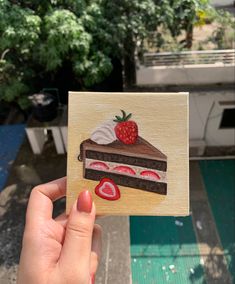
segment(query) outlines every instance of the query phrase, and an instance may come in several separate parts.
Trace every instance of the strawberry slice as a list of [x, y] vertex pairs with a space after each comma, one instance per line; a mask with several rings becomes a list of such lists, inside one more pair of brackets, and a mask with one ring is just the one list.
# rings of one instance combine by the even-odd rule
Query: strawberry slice
[[91, 168], [102, 170], [108, 170], [109, 169], [108, 165], [103, 162], [93, 162], [88, 166]]
[[127, 166], [115, 166], [117, 167], [113, 168], [113, 170], [121, 173], [127, 173], [125, 174], [135, 175], [136, 173], [133, 169]]
[[102, 178], [100, 182], [95, 188], [95, 193], [100, 197], [107, 200], [116, 200], [120, 198], [120, 191], [117, 185], [116, 185], [112, 179], [106, 178]]
[[141, 172], [140, 175], [150, 179], [153, 180], [160, 180], [160, 176], [155, 172], [149, 170], [145, 170]]

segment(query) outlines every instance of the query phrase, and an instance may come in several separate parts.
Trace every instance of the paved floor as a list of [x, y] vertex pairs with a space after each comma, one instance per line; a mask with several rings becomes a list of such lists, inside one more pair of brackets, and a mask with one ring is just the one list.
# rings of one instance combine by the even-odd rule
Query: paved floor
[[[230, 274], [234, 276], [235, 272], [235, 160], [220, 160], [214, 161], [200, 161], [200, 167], [206, 190], [210, 206], [216, 226], [220, 243], [223, 249], [223, 253], [225, 258], [223, 260]], [[219, 267], [221, 271], [222, 267]]]
[[[201, 174], [200, 167], [198, 162], [193, 162], [190, 167], [191, 171], [190, 181], [191, 197], [191, 206], [194, 229], [197, 239], [197, 241], [201, 257], [202, 257], [204, 270], [206, 279], [206, 283], [211, 284], [218, 284], [222, 283], [227, 284], [232, 283], [232, 276], [229, 272], [220, 238], [214, 218], [210, 205], [210, 200], [208, 199], [207, 190], [205, 186], [204, 180]], [[232, 218], [235, 212], [231, 211], [229, 218]], [[221, 206], [221, 204], [217, 204], [217, 206]], [[213, 172], [213, 177], [215, 174]]]
[[9, 173], [8, 169], [9, 170], [16, 157], [17, 153], [25, 135], [25, 125], [23, 124], [16, 124], [14, 125], [0, 125], [0, 191], [1, 191], [5, 184]]
[[[222, 236], [221, 231], [226, 231], [231, 235], [226, 227], [220, 227], [224, 222], [218, 219], [222, 216], [230, 215], [227, 220], [231, 219], [234, 214], [232, 204], [234, 196], [234, 192], [219, 194], [221, 186], [217, 186], [221, 182], [220, 175], [226, 167], [223, 163], [219, 166], [219, 173], [212, 184], [216, 191], [212, 197], [222, 198], [223, 202], [219, 212], [216, 208], [219, 200], [211, 200], [211, 193], [206, 190], [211, 181], [205, 179], [209, 174], [213, 180], [214, 167], [218, 167], [207, 163], [202, 166], [202, 177], [199, 162], [191, 162], [190, 168], [191, 208], [192, 212], [191, 217], [183, 218], [158, 218], [157, 223], [154, 217], [131, 218], [130, 226], [131, 232], [131, 247], [129, 237], [129, 219], [125, 217], [107, 217], [99, 220], [104, 229], [103, 254], [96, 284], [129, 284], [131, 280], [130, 260], [132, 260], [132, 275], [133, 283], [147, 284], [164, 283], [190, 283], [227, 284], [232, 283], [232, 270], [234, 266], [234, 242]], [[24, 219], [29, 193], [34, 185], [64, 176], [66, 172], [66, 155], [57, 155], [54, 146], [50, 141], [46, 144], [42, 155], [38, 156], [33, 155], [26, 138], [21, 147], [17, 157], [11, 168], [7, 183], [0, 195], [0, 284], [15, 283], [23, 230], [24, 226]], [[65, 199], [55, 203], [55, 216], [63, 211], [65, 206]], [[226, 171], [227, 178], [233, 186], [233, 180], [228, 178], [232, 174]], [[224, 253], [225, 242], [229, 253]], [[225, 209], [226, 214], [223, 214], [223, 205]], [[132, 255], [130, 256], [130, 246]], [[208, 197], [210, 201], [209, 206]]]
[[201, 170], [198, 162], [190, 162], [190, 169], [191, 217], [182, 218], [156, 217], [132, 217], [130, 222], [131, 232], [131, 246], [132, 268], [133, 284], [177, 283], [186, 284], [191, 283], [224, 284], [235, 283], [232, 279], [234, 275], [235, 241], [234, 221], [235, 213], [234, 204], [235, 192], [235, 160], [228, 161], [205, 161], [201, 162]]
[[131, 235], [131, 246], [132, 266], [133, 284], [141, 284], [146, 283], [150, 284], [159, 283], [178, 283], [182, 284], [193, 283], [202, 283], [205, 278], [203, 268], [200, 262], [201, 260], [197, 243], [193, 228], [191, 215], [187, 217], [176, 218], [172, 217], [132, 217], [130, 221]]

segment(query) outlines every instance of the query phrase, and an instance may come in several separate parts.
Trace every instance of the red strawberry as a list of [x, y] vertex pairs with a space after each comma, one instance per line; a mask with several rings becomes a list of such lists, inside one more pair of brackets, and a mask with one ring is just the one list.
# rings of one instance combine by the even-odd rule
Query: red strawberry
[[113, 170], [121, 173], [124, 173], [132, 175], [136, 175], [136, 172], [131, 168], [127, 166], [117, 166], [113, 168]]
[[100, 182], [95, 188], [95, 193], [100, 197], [109, 200], [116, 200], [120, 198], [120, 191], [117, 185], [116, 185], [112, 179], [106, 178], [102, 178]]
[[114, 129], [117, 137], [119, 140], [125, 144], [135, 144], [136, 141], [138, 136], [138, 127], [135, 121], [129, 120], [130, 119], [132, 114], [131, 113], [127, 115], [126, 115], [125, 111], [121, 110], [123, 117], [118, 116], [114, 116], [117, 118], [113, 121], [117, 122], [117, 124]]
[[91, 168], [101, 170], [108, 170], [109, 169], [108, 165], [103, 162], [93, 162], [88, 166]]
[[160, 180], [160, 177], [157, 173], [150, 170], [145, 170], [141, 172], [140, 175], [150, 179], [153, 180]]

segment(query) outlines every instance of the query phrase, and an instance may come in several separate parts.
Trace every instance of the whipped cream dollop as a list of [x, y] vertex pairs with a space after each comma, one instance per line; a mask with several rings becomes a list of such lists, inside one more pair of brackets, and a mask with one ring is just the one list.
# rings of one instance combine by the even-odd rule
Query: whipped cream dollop
[[114, 121], [110, 120], [108, 121], [107, 121], [98, 126], [92, 133], [90, 139], [91, 137], [91, 140], [98, 144], [105, 145], [109, 144], [113, 142], [117, 139], [114, 128], [115, 128], [116, 124]]

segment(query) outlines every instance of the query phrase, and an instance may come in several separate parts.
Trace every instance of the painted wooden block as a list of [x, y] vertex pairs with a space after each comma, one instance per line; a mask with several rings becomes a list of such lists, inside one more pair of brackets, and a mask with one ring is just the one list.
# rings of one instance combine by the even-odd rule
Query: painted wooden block
[[67, 213], [81, 191], [88, 189], [92, 193], [97, 209], [97, 214], [118, 215], [138, 215], [183, 216], [189, 214], [189, 168], [188, 123], [188, 93], [109, 93], [71, 92], [69, 93], [68, 147], [67, 182]]

